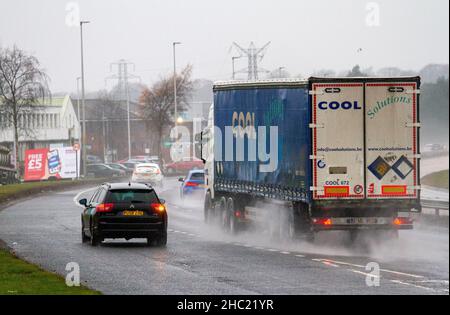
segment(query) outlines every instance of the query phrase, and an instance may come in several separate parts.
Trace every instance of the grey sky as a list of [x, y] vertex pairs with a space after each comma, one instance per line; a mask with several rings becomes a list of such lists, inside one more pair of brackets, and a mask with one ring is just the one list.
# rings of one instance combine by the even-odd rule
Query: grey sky
[[[195, 77], [216, 80], [229, 79], [231, 75], [231, 56], [237, 54], [229, 49], [233, 40], [246, 47], [252, 39], [258, 45], [273, 41], [261, 66], [270, 70], [283, 66], [293, 75], [301, 74], [307, 76], [316, 70], [327, 68], [339, 71], [348, 69], [358, 62], [364, 68], [370, 66], [376, 68], [391, 66], [417, 70], [429, 63], [449, 63], [449, 0], [389, 0], [373, 1], [380, 6], [380, 27], [370, 27], [366, 25], [366, 4], [372, 1], [356, 0], [220, 0], [89, 0], [73, 1], [51, 0], [0, 0], [0, 45], [6, 47], [15, 44], [37, 56], [52, 79], [51, 85], [53, 92], [76, 90], [76, 78], [80, 73], [79, 28], [66, 26], [66, 5], [71, 2], [78, 3], [81, 17], [92, 22], [85, 27], [86, 89], [91, 90], [105, 88], [104, 78], [109, 75], [109, 63], [124, 58], [134, 62], [136, 66], [136, 73], [147, 84], [172, 71], [172, 56], [171, 43], [176, 40], [184, 43], [176, 49], [179, 68], [192, 62]], [[238, 69], [246, 67], [245, 60], [237, 62]]]

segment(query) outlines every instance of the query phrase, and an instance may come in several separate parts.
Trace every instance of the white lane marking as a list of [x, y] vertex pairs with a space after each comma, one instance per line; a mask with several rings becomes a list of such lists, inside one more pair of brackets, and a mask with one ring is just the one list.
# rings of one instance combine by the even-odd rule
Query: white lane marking
[[270, 248], [269, 248], [265, 250], [272, 252], [277, 252], [278, 250]]
[[409, 286], [410, 286], [422, 289], [429, 291], [436, 291], [435, 289], [418, 285], [401, 281], [399, 280], [389, 280], [393, 283]]
[[297, 256], [295, 257], [303, 258], [306, 256], [298, 254], [294, 256]]
[[381, 276], [376, 275], [369, 273], [363, 272], [358, 270], [352, 269], [346, 269], [348, 270], [355, 273], [365, 275], [366, 277], [377, 278], [381, 278]]
[[365, 268], [365, 266], [349, 263], [338, 261], [327, 259], [312, 259], [313, 261], [324, 262], [324, 261], [336, 264], [344, 265], [349, 266], [361, 268]]
[[380, 269], [380, 271], [381, 271], [394, 274], [406, 276], [416, 278], [426, 278], [423, 276], [411, 274], [395, 271], [384, 269]]
[[79, 196], [92, 190], [98, 189], [96, 188], [98, 187], [94, 187], [89, 189], [79, 192], [73, 199], [74, 204], [82, 208], [84, 208], [83, 206], [79, 204], [78, 200]]
[[[321, 262], [325, 264], [331, 266], [338, 267], [340, 266], [330, 263], [332, 262], [343, 265], [354, 266], [361, 268], [365, 268], [364, 266], [326, 259], [311, 259], [314, 261]], [[435, 289], [427, 287], [398, 280], [389, 280], [390, 282], [398, 284], [410, 286], [429, 291], [439, 291]], [[384, 269], [379, 270], [382, 271], [399, 275], [407, 276], [415, 278], [425, 278], [422, 276], [414, 275], [405, 273], [388, 270]], [[381, 278], [381, 276], [378, 276], [371, 273], [368, 273], [353, 269], [347, 269], [348, 271], [370, 277], [377, 278]], [[418, 282], [423, 283], [430, 283], [434, 282], [448, 284], [448, 281], [444, 280], [424, 280]], [[446, 292], [450, 291], [447, 289], [439, 290], [441, 291]]]
[[442, 284], [449, 285], [449, 281], [447, 280], [419, 280], [421, 281], [417, 281], [417, 283], [433, 283]]
[[286, 255], [290, 255], [291, 253], [287, 251], [282, 251], [279, 253]]
[[339, 266], [339, 265], [331, 263], [331, 262], [325, 259], [311, 259], [314, 261], [319, 262], [328, 266], [330, 266], [338, 268]]
[[321, 263], [323, 263], [323, 264], [337, 268], [341, 267], [340, 266], [326, 261], [325, 261]]
[[[414, 278], [418, 278], [422, 279], [426, 277], [423, 276], [412, 274], [396, 271], [385, 269], [381, 269], [379, 270], [388, 273], [410, 277]], [[345, 265], [354, 267], [363, 268], [365, 269], [365, 266], [339, 261], [332, 260], [328, 259], [318, 259], [315, 261], [327, 261], [336, 264]]]

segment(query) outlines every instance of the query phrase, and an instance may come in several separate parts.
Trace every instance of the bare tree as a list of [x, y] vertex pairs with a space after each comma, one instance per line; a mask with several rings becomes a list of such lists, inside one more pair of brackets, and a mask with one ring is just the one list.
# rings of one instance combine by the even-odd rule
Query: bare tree
[[[161, 144], [164, 130], [173, 125], [175, 121], [174, 112], [174, 95], [173, 76], [168, 76], [162, 78], [150, 88], [146, 88], [142, 93], [140, 98], [141, 112], [142, 117], [146, 120], [147, 130], [150, 132], [154, 132], [157, 145], [153, 148], [157, 150], [157, 155], [161, 157]], [[191, 79], [192, 71], [192, 66], [190, 65], [183, 69], [176, 79], [177, 85], [177, 109], [179, 112], [187, 109], [189, 100], [193, 87], [193, 83]]]
[[280, 67], [272, 71], [268, 74], [268, 79], [277, 79], [290, 78], [290, 75], [288, 71], [283, 67]]
[[4, 49], [0, 48], [0, 114], [2, 118], [2, 122], [0, 128], [12, 128], [14, 137], [15, 159], [16, 170], [18, 166], [19, 137], [29, 131], [27, 124], [21, 123], [21, 119], [24, 119], [25, 115], [32, 113], [38, 110], [40, 101], [50, 94], [48, 86], [48, 77], [41, 67], [37, 58], [28, 54], [15, 46], [11, 49]]

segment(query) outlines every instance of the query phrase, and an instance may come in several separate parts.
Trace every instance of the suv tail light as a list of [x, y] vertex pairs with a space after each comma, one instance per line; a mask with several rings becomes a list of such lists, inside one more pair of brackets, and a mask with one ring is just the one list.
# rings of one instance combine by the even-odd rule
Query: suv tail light
[[186, 182], [185, 186], [188, 187], [195, 187], [199, 186], [199, 184], [195, 182], [191, 182], [189, 181], [187, 182]]
[[158, 213], [163, 213], [166, 209], [164, 205], [160, 203], [154, 203], [150, 205], [151, 209]]
[[103, 203], [105, 204], [100, 204], [96, 206], [96, 212], [99, 213], [111, 212], [113, 210], [114, 206], [114, 204], [112, 203]]

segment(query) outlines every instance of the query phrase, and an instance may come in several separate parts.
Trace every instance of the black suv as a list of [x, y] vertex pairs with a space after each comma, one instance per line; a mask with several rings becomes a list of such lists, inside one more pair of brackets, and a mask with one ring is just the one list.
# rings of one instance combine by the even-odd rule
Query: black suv
[[165, 246], [167, 242], [167, 230], [168, 218], [164, 200], [159, 198], [152, 187], [144, 184], [132, 183], [104, 183], [97, 189], [89, 200], [85, 199], [78, 200], [85, 208], [81, 216], [82, 231], [81, 229], [82, 242], [85, 243], [90, 241], [91, 245], [96, 246], [106, 238], [124, 238], [127, 240], [134, 238], [146, 238], [149, 245], [154, 244], [161, 246]]

